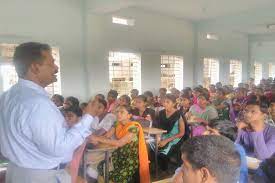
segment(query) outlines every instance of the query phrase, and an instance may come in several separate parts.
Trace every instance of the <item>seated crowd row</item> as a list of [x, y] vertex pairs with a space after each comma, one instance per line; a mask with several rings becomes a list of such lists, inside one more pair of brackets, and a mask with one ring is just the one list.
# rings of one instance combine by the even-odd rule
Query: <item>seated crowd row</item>
[[[260, 180], [264, 182], [275, 180], [275, 175], [271, 172], [275, 167], [274, 161], [275, 157], [275, 82], [271, 79], [263, 79], [259, 85], [255, 86], [251, 78], [248, 84], [240, 83], [237, 88], [227, 85], [223, 86], [220, 82], [215, 85], [210, 85], [209, 89], [198, 86], [192, 89], [188, 87], [180, 91], [173, 87], [168, 94], [165, 88], [159, 89], [159, 95], [155, 97], [151, 91], [147, 91], [140, 95], [137, 89], [130, 90], [130, 96], [122, 94], [119, 98], [116, 90], [109, 90], [106, 101], [104, 94], [97, 94], [94, 98], [100, 105], [97, 116], [91, 126], [92, 134], [89, 138], [90, 143], [94, 144], [103, 143], [119, 147], [112, 155], [114, 169], [110, 171], [110, 181], [117, 182], [132, 182], [139, 169], [140, 178], [146, 180], [150, 175], [145, 171], [149, 168], [143, 165], [150, 159], [150, 170], [154, 170], [154, 159], [152, 155], [155, 150], [155, 144], [149, 141], [143, 134], [142, 128], [154, 127], [168, 131], [161, 138], [158, 145], [159, 164], [162, 171], [167, 171], [171, 160], [176, 158], [177, 166], [183, 165], [175, 171], [174, 182], [195, 182], [196, 176], [192, 174], [191, 169], [200, 170], [201, 175], [197, 179], [214, 179], [218, 182], [230, 182], [239, 181], [240, 183], [247, 182], [249, 178], [246, 160], [246, 156], [256, 158], [263, 163], [250, 179], [256, 182]], [[52, 95], [52, 100], [64, 115], [69, 127], [77, 123], [83, 114], [88, 103], [79, 103], [78, 99], [72, 96], [64, 99], [61, 95]], [[95, 181], [104, 174], [101, 155], [92, 155], [88, 170], [88, 175], [90, 182]]]

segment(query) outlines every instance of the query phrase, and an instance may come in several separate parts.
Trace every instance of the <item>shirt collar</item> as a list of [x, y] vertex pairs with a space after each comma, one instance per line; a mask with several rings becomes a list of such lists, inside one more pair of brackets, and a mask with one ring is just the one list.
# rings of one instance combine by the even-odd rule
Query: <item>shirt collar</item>
[[39, 93], [48, 97], [49, 97], [49, 95], [45, 89], [32, 81], [23, 79], [21, 78], [19, 78], [18, 83], [19, 85], [23, 85], [24, 86], [35, 90]]

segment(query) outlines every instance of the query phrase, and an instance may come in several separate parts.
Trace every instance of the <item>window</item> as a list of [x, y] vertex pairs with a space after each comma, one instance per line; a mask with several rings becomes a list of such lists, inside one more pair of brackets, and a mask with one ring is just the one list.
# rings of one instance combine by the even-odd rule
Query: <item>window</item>
[[230, 60], [230, 76], [229, 80], [231, 85], [235, 87], [237, 87], [240, 82], [241, 84], [242, 78], [242, 65], [241, 61], [235, 60]]
[[119, 95], [128, 94], [132, 89], [136, 89], [141, 90], [141, 59], [139, 54], [132, 53], [116, 52], [109, 52], [109, 79], [112, 90], [113, 89], [118, 91]]
[[11, 62], [13, 57], [14, 52], [17, 45], [18, 44], [0, 44], [0, 57], [4, 59], [4, 61], [8, 61]]
[[17, 83], [18, 79], [17, 74], [15, 70], [15, 67], [13, 65], [9, 64], [3, 64], [1, 65], [0, 66], [1, 74], [3, 78], [2, 81], [3, 79], [3, 91], [6, 91], [7, 90], [15, 84]]
[[[15, 48], [18, 45], [14, 44], [0, 44], [0, 53], [1, 53], [0, 57], [3, 58], [3, 62], [0, 62], [0, 70], [3, 80], [3, 91], [7, 90], [18, 81], [18, 77], [13, 64], [12, 63], [12, 59], [14, 54]], [[45, 88], [47, 92], [51, 95], [56, 94], [61, 94], [61, 84], [60, 71], [57, 75], [57, 77], [58, 81], [50, 85]], [[59, 49], [55, 47], [52, 47], [52, 53], [56, 64], [59, 68], [60, 66]]]
[[170, 89], [172, 88], [176, 88], [180, 90], [183, 89], [183, 67], [184, 63], [183, 61], [183, 57], [179, 56], [166, 55], [162, 55], [161, 58], [161, 87], [164, 88]]
[[117, 17], [112, 17], [112, 21], [114, 24], [118, 24], [130, 26], [134, 26], [135, 21], [134, 20], [134, 19], [121, 18]]
[[260, 82], [262, 78], [262, 64], [258, 63], [255, 63], [254, 65], [255, 83], [256, 85], [260, 84]]
[[275, 78], [275, 63], [269, 63], [269, 77]]
[[211, 58], [204, 58], [204, 62], [203, 75], [203, 83], [204, 87], [208, 88], [210, 84], [217, 84], [215, 83], [219, 82], [219, 61], [215, 59]]

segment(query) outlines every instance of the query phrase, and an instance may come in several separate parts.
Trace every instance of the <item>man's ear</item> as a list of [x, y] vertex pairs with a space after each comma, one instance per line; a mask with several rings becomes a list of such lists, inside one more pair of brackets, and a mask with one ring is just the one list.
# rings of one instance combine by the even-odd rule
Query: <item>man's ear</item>
[[204, 167], [203, 166], [200, 170], [201, 177], [202, 183], [204, 183], [208, 181], [209, 181], [211, 175], [208, 169]]
[[34, 63], [32, 63], [29, 68], [29, 71], [35, 75], [37, 75], [39, 73], [39, 69], [38, 64]]

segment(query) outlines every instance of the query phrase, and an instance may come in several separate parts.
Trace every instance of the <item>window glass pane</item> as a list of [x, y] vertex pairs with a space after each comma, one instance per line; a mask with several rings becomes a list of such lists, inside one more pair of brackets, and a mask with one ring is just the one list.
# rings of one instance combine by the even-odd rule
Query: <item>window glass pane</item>
[[164, 88], [170, 89], [172, 88], [176, 88], [180, 90], [183, 89], [183, 70], [184, 64], [183, 57], [179, 56], [167, 55], [161, 55], [161, 66], [160, 64], [161, 70], [161, 87]]
[[275, 76], [275, 63], [269, 63], [269, 77], [270, 77], [274, 78]]
[[242, 65], [241, 61], [235, 60], [230, 60], [230, 76], [229, 80], [231, 85], [235, 87], [237, 87], [240, 82], [241, 84], [242, 78]]
[[255, 82], [256, 85], [260, 84], [260, 82], [262, 78], [262, 64], [258, 63], [255, 63], [254, 66]]
[[141, 59], [139, 54], [132, 53], [116, 52], [109, 52], [109, 77], [111, 88], [118, 91], [119, 95], [128, 94], [132, 89], [136, 89], [141, 90]]
[[207, 88], [208, 88], [210, 84], [217, 84], [215, 83], [219, 82], [219, 61], [217, 59], [209, 58], [204, 58], [203, 76], [203, 86]]

